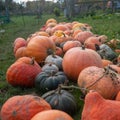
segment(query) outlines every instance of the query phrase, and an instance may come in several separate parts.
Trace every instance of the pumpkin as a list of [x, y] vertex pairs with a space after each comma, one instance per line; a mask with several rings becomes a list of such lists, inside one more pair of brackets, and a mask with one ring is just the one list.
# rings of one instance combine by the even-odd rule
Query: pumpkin
[[59, 69], [55, 64], [51, 63], [46, 63], [46, 64], [42, 66], [42, 71], [54, 71], [58, 72], [59, 70]]
[[108, 65], [119, 74], [120, 74], [120, 63], [115, 65], [113, 64], [114, 65], [110, 64], [112, 65]]
[[[92, 90], [99, 92], [104, 98], [109, 99], [114, 99], [118, 92], [119, 92], [120, 88], [120, 83], [119, 85], [120, 80], [120, 76], [116, 73], [109, 67], [108, 67], [105, 69], [94, 66], [89, 66], [91, 67], [88, 67], [81, 71], [81, 73], [79, 75], [78, 79], [77, 83], [78, 81], [78, 86], [81, 88], [83, 88], [87, 90], [87, 91]], [[85, 92], [83, 89], [83, 93]]]
[[46, 57], [50, 54], [54, 53], [55, 51], [55, 47], [56, 47], [53, 41], [48, 38], [49, 37], [43, 36], [38, 36], [31, 38], [31, 39], [27, 45], [26, 50], [26, 55], [29, 57], [34, 57], [37, 62], [40, 63], [45, 60]]
[[16, 52], [15, 53], [15, 58], [18, 59], [18, 58], [26, 56], [26, 52], [25, 54], [26, 50], [26, 46], [25, 46], [18, 48]]
[[111, 61], [117, 57], [116, 53], [107, 45], [106, 44], [102, 44], [98, 47], [101, 48], [97, 51], [98, 53], [102, 58], [107, 59]]
[[32, 117], [39, 112], [47, 110], [50, 110], [51, 108], [51, 107], [45, 100], [40, 97], [32, 95], [18, 95], [14, 96], [8, 99], [3, 105], [1, 109], [1, 120], [31, 120]]
[[120, 120], [120, 103], [119, 101], [111, 100], [107, 100], [102, 97], [98, 92], [90, 92], [86, 95], [85, 99], [85, 103], [83, 108], [81, 120]]
[[102, 59], [102, 64], [103, 68], [111, 64], [113, 64], [112, 61], [104, 59]]
[[99, 47], [102, 43], [100, 38], [95, 36], [93, 36], [89, 37], [89, 38], [85, 40], [84, 45], [86, 48], [92, 49], [96, 51], [97, 50], [99, 50]]
[[6, 78], [7, 82], [13, 86], [29, 87], [33, 87], [34, 85], [35, 78], [37, 74], [41, 72], [41, 68], [37, 62], [35, 60], [28, 57], [22, 57], [20, 58], [11, 65], [7, 70], [6, 74]]
[[64, 54], [62, 48], [58, 47], [56, 47], [56, 49], [55, 54], [62, 57]]
[[43, 31], [38, 31], [34, 33], [34, 34], [42, 36], [46, 36], [49, 37], [49, 34], [47, 32]]
[[73, 40], [69, 41], [66, 41], [64, 45], [63, 46], [63, 51], [65, 52], [74, 47], [81, 47], [83, 45], [78, 41]]
[[62, 70], [62, 64], [63, 58], [57, 55], [53, 55], [55, 54], [51, 55], [48, 55], [45, 60], [45, 63], [52, 63], [56, 65], [59, 69], [60, 70]]
[[120, 101], [120, 90], [116, 96], [115, 100], [118, 101]]
[[46, 110], [48, 111], [44, 111], [36, 114], [31, 120], [73, 120], [73, 118], [71, 116], [64, 112], [59, 110]]
[[74, 38], [74, 39], [80, 41], [83, 45], [85, 41], [85, 40], [90, 37], [93, 36], [93, 33], [89, 31], [81, 31], [83, 32], [79, 32]]
[[57, 23], [57, 20], [53, 18], [51, 18], [47, 20], [45, 24], [46, 25], [48, 25], [50, 23]]
[[51, 105], [52, 109], [55, 109], [63, 111], [71, 115], [75, 114], [77, 109], [77, 106], [76, 101], [73, 95], [69, 92], [65, 90], [62, 90], [59, 86], [57, 90], [53, 90], [46, 93], [42, 95], [43, 100], [44, 99]]
[[77, 81], [79, 74], [84, 68], [91, 66], [95, 66], [102, 67], [102, 62], [101, 58], [97, 52], [91, 49], [86, 49], [85, 47], [85, 49], [82, 47], [76, 47], [72, 48], [66, 52], [63, 58], [62, 67], [63, 65], [63, 70], [70, 80]]
[[35, 85], [36, 89], [42, 91], [43, 92], [52, 90], [56, 89], [59, 85], [60, 84], [65, 84], [66, 83], [67, 84], [68, 83], [68, 79], [64, 72], [60, 71], [57, 72], [57, 71], [52, 70], [48, 71], [49, 70], [41, 72], [36, 76], [35, 81]]
[[23, 47], [27, 45], [27, 41], [23, 38], [16, 38], [13, 44], [14, 54], [15, 54], [18, 48]]

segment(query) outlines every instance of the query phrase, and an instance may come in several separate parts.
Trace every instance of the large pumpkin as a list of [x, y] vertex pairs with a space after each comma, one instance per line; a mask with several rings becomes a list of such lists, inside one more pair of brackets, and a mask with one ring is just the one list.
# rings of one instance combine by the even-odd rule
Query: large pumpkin
[[44, 99], [51, 105], [52, 109], [55, 109], [63, 111], [71, 115], [74, 115], [72, 114], [76, 113], [77, 107], [76, 101], [73, 95], [69, 92], [65, 90], [61, 90], [61, 89], [59, 86], [57, 90], [50, 91], [42, 95], [43, 100]]
[[35, 78], [37, 75], [38, 74], [41, 72], [41, 68], [38, 63], [34, 60], [28, 57], [22, 57], [20, 58], [11, 65], [7, 70], [6, 75], [6, 79], [8, 82], [10, 84], [14, 86], [29, 87], [33, 87], [34, 85]]
[[73, 120], [73, 118], [71, 116], [64, 112], [59, 110], [46, 110], [48, 111], [44, 111], [36, 114], [31, 120]]
[[117, 94], [120, 90], [120, 83], [119, 85], [120, 80], [120, 76], [109, 68], [109, 67], [106, 69], [100, 68], [95, 66], [92, 66], [88, 67], [81, 71], [81, 73], [79, 75], [78, 80], [78, 84], [80, 88], [83, 88], [89, 90], [87, 91], [92, 90], [99, 92], [104, 98], [109, 99], [114, 99]]
[[102, 97], [98, 92], [91, 92], [87, 94], [85, 98], [85, 103], [83, 108], [81, 120], [120, 120], [120, 103], [119, 101], [111, 100], [107, 100]]
[[43, 36], [36, 36], [32, 38], [31, 39], [27, 45], [26, 50], [26, 55], [29, 57], [35, 57], [35, 60], [39, 63], [45, 60], [46, 57], [50, 54], [54, 53], [56, 48], [55, 49], [55, 45], [54, 42], [49, 39], [49, 37]]
[[77, 81], [79, 74], [84, 68], [91, 66], [95, 66], [102, 67], [102, 62], [101, 58], [94, 50], [90, 49], [84, 49], [80, 47], [74, 47], [76, 48], [72, 48], [66, 52], [63, 58], [63, 63], [62, 61], [63, 69], [63, 70], [65, 73], [69, 78], [70, 79], [76, 81]]
[[31, 120], [32, 117], [39, 112], [46, 110], [50, 110], [51, 108], [51, 107], [45, 100], [40, 97], [31, 95], [26, 95], [20, 96], [21, 95], [17, 96], [14, 96], [8, 99], [3, 105], [1, 109], [1, 120]]

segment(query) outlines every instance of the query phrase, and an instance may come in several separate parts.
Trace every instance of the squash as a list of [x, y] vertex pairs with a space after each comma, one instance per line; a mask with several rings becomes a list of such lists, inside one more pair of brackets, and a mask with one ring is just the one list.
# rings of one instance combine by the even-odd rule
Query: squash
[[[83, 88], [87, 90], [87, 91], [92, 90], [99, 92], [104, 98], [109, 99], [114, 99], [117, 94], [120, 90], [120, 76], [114, 71], [109, 66], [105, 68], [105, 69], [94, 66], [89, 66], [91, 67], [88, 67], [81, 71], [81, 73], [79, 75], [78, 79], [77, 83], [78, 81], [78, 86], [81, 88]], [[84, 93], [87, 92], [83, 90], [82, 92]]]
[[41, 68], [37, 62], [35, 60], [28, 57], [22, 57], [20, 58], [11, 65], [10, 66], [7, 70], [6, 74], [6, 78], [7, 82], [13, 86], [28, 87], [33, 87], [34, 85], [35, 78], [37, 75], [38, 74], [41, 72]]
[[98, 92], [92, 92], [92, 91], [88, 93], [85, 98], [85, 103], [83, 108], [81, 120], [120, 120], [120, 103], [119, 101], [111, 100], [107, 100], [102, 97]]
[[51, 108], [51, 107], [45, 100], [40, 97], [32, 95], [18, 95], [14, 96], [8, 99], [3, 105], [1, 109], [1, 120], [31, 120], [32, 117], [39, 112], [47, 110], [50, 110]]
[[35, 87], [36, 89], [42, 91], [40, 92], [44, 92], [56, 89], [59, 85], [60, 84], [68, 84], [68, 79], [64, 72], [60, 71], [57, 72], [57, 71], [52, 70], [48, 71], [49, 70], [41, 72], [36, 76], [35, 81]]
[[85, 68], [91, 66], [95, 66], [102, 67], [102, 61], [100, 55], [95, 51], [91, 49], [86, 49], [85, 47], [85, 49], [82, 47], [75, 47], [70, 49], [65, 53], [65, 54], [63, 58], [63, 63], [62, 61], [63, 69], [63, 70], [70, 80], [74, 81], [76, 82], [78, 78], [80, 72]]
[[52, 109], [55, 109], [63, 111], [71, 115], [74, 115], [76, 112], [77, 108], [77, 104], [75, 99], [73, 95], [69, 92], [65, 90], [62, 90], [61, 87], [58, 87], [58, 89], [50, 91], [42, 95], [41, 97], [44, 99], [51, 105]]
[[36, 114], [31, 120], [73, 120], [73, 118], [71, 116], [64, 112], [59, 110], [47, 110], [49, 111], [44, 111]]

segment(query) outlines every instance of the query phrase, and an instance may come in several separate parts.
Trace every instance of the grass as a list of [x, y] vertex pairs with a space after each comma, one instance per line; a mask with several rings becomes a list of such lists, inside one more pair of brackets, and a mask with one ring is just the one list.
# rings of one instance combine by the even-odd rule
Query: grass
[[[66, 22], [77, 21], [90, 24], [93, 28], [93, 33], [101, 35], [103, 34], [108, 36], [108, 40], [110, 40], [114, 38], [119, 39], [120, 39], [120, 22], [119, 24], [120, 15], [114, 15], [102, 15], [90, 17], [91, 16], [82, 18], [80, 16], [76, 17], [69, 21], [65, 18], [62, 16], [61, 16], [57, 18], [53, 15], [54, 16], [44, 15], [41, 19], [37, 19], [37, 17], [35, 16], [19, 16], [11, 17], [11, 22], [7, 24], [0, 26], [0, 29], [4, 29], [5, 31], [5, 33], [1, 34], [0, 32], [0, 107], [2, 107], [3, 103], [9, 98], [15, 95], [32, 94], [36, 92], [40, 95], [35, 89], [36, 88], [33, 88], [25, 89], [16, 87], [18, 88], [13, 87], [6, 82], [6, 72], [8, 68], [15, 60], [13, 52], [13, 44], [14, 40], [18, 37], [22, 37], [26, 39], [31, 34], [39, 30], [41, 26], [45, 24], [45, 21], [49, 18], [53, 17], [53, 18], [57, 19], [58, 22]], [[77, 90], [73, 90], [72, 92], [76, 99], [78, 104], [78, 111], [76, 115], [74, 116], [74, 120], [76, 120], [80, 119], [81, 109], [82, 111], [83, 102], [79, 98], [81, 94], [81, 92]]]

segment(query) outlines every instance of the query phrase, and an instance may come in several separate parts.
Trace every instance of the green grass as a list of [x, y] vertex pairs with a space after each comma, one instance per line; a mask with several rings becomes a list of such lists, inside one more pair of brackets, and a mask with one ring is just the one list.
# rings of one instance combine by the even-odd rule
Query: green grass
[[[47, 16], [42, 16], [42, 18], [41, 19], [37, 19], [36, 16], [25, 16], [23, 17], [19, 16], [11, 17], [11, 22], [8, 24], [4, 24], [4, 25], [0, 27], [0, 29], [5, 29], [5, 33], [3, 34], [0, 33], [0, 107], [2, 107], [3, 103], [9, 98], [12, 96], [17, 95], [29, 94], [33, 94], [37, 92], [36, 91], [35, 88], [24, 89], [22, 88], [17, 88], [13, 87], [6, 82], [6, 72], [8, 68], [15, 60], [13, 52], [13, 41], [18, 37], [22, 37], [26, 39], [31, 34], [39, 30], [41, 26], [45, 24], [45, 21], [49, 18], [53, 17], [53, 18], [57, 19], [58, 22], [68, 22], [77, 21], [90, 24], [93, 28], [93, 33], [101, 35], [107, 35], [109, 40], [114, 39], [112, 38], [120, 39], [120, 22], [119, 24], [120, 15], [102, 15], [90, 17], [86, 17], [82, 18], [79, 16], [74, 18], [69, 21], [65, 18], [62, 16], [61, 16], [57, 18], [53, 15], [54, 16], [45, 15]], [[79, 100], [81, 93], [79, 90], [73, 90], [72, 92], [76, 99], [78, 104], [78, 111], [74, 118], [76, 120], [80, 119], [81, 109], [82, 111], [83, 101]], [[38, 92], [36, 93], [40, 95]]]

